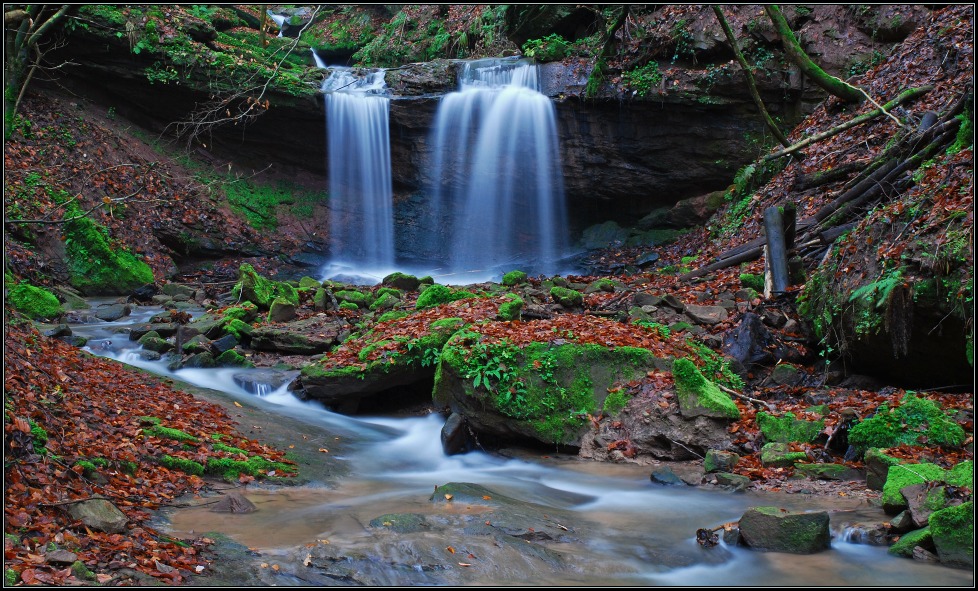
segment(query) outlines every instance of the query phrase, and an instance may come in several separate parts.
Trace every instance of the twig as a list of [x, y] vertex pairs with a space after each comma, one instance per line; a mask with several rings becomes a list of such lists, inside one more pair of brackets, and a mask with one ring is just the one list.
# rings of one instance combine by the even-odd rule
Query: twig
[[774, 406], [770, 403], [757, 399], [753, 398], [724, 386], [722, 384], [716, 383], [717, 387], [723, 391], [731, 395], [741, 398], [750, 402], [765, 406], [767, 408], [770, 410], [774, 410]]

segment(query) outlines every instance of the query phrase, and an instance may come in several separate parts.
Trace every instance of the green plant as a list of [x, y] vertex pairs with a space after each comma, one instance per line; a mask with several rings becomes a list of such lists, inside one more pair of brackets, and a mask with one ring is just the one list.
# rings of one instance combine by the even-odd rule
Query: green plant
[[541, 39], [532, 39], [523, 44], [522, 50], [524, 55], [541, 62], [546, 62], [559, 60], [567, 56], [570, 50], [570, 45], [561, 35], [554, 33], [547, 36]]
[[881, 405], [874, 416], [862, 421], [850, 429], [849, 442], [855, 446], [865, 448], [874, 447], [885, 448], [902, 444], [916, 446], [928, 444], [960, 446], [965, 438], [964, 430], [955, 422], [933, 401], [918, 397], [908, 391], [898, 407], [892, 409], [886, 404]]
[[674, 24], [670, 30], [672, 39], [676, 43], [672, 62], [674, 63], [683, 56], [694, 56], [693, 45], [694, 38], [688, 28], [688, 21], [685, 19], [681, 19]]
[[77, 203], [73, 201], [66, 206], [64, 229], [66, 237], [65, 242], [66, 258], [71, 276], [70, 283], [85, 295], [107, 295], [128, 293], [137, 288], [153, 282], [153, 271], [147, 264], [125, 249], [114, 248], [106, 228], [97, 224], [83, 213]]
[[662, 78], [657, 61], [653, 60], [642, 66], [633, 70], [622, 73], [622, 78], [626, 85], [635, 92], [638, 97], [645, 97], [656, 87], [660, 84]]

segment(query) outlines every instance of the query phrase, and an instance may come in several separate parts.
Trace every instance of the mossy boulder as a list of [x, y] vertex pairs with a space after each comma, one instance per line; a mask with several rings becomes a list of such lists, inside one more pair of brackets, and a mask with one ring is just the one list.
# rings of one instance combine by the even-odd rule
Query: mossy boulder
[[296, 310], [297, 306], [283, 297], [276, 297], [271, 303], [267, 317], [268, 322], [288, 322], [296, 317]]
[[62, 313], [62, 307], [57, 297], [49, 291], [26, 282], [21, 282], [14, 286], [7, 294], [7, 299], [15, 309], [31, 319], [40, 319], [47, 320], [54, 319]]
[[64, 225], [65, 243], [65, 258], [70, 274], [69, 283], [83, 295], [126, 295], [143, 286], [154, 282], [153, 272], [149, 265], [127, 250], [114, 248], [107, 229], [85, 216], [77, 217], [82, 213], [78, 205], [74, 204], [66, 209], [66, 221]]
[[974, 568], [974, 505], [972, 500], [962, 504], [946, 508], [932, 513], [929, 518], [929, 528], [935, 549], [941, 563], [960, 568]]
[[229, 350], [220, 354], [215, 360], [215, 364], [220, 367], [254, 367], [254, 363], [234, 350]]
[[509, 300], [500, 305], [497, 316], [498, 320], [506, 321], [519, 320], [524, 304], [524, 300], [515, 294], [511, 294]]
[[899, 464], [890, 466], [886, 481], [883, 487], [881, 499], [884, 511], [890, 515], [894, 515], [907, 508], [908, 504], [906, 499], [900, 490], [912, 485], [929, 482], [944, 482], [946, 474], [945, 470], [936, 464], [924, 463], [917, 464]]
[[725, 472], [730, 472], [740, 460], [740, 456], [735, 453], [721, 450], [709, 450], [704, 459], [704, 469], [706, 473]]
[[322, 287], [322, 282], [319, 280], [307, 276], [303, 276], [299, 281], [299, 287], [313, 290], [318, 289]]
[[881, 405], [874, 416], [862, 421], [850, 429], [848, 440], [851, 445], [864, 448], [876, 447], [881, 448], [893, 447], [902, 444], [914, 446], [926, 445], [960, 446], [966, 437], [963, 428], [955, 422], [933, 401], [908, 393], [903, 399], [901, 405], [891, 409], [887, 404]]
[[568, 343], [556, 346], [537, 341], [519, 348], [507, 342], [492, 344], [482, 343], [479, 335], [469, 330], [456, 332], [444, 347], [436, 374], [433, 396], [436, 403], [448, 405], [478, 432], [493, 436], [579, 446], [583, 436], [591, 427], [588, 415], [602, 408], [611, 385], [636, 379], [661, 363], [650, 350], [628, 347], [607, 348], [603, 346]]
[[514, 270], [503, 275], [502, 280], [502, 284], [505, 286], [512, 287], [527, 281], [527, 275], [524, 271]]
[[383, 277], [382, 284], [386, 286], [390, 286], [405, 291], [416, 291], [422, 282], [416, 276], [399, 272], [395, 272]]
[[382, 311], [389, 310], [398, 306], [401, 302], [398, 296], [390, 292], [384, 292], [379, 295], [369, 307], [370, 311]]
[[768, 443], [763, 446], [761, 450], [760, 457], [761, 462], [764, 467], [789, 467], [794, 466], [796, 462], [801, 462], [809, 460], [807, 456], [804, 452], [792, 452], [786, 443]]
[[334, 293], [334, 295], [339, 303], [351, 303], [362, 309], [368, 309], [373, 301], [372, 295], [354, 290], [341, 290]]
[[739, 522], [740, 535], [745, 544], [753, 549], [798, 554], [812, 554], [829, 548], [831, 539], [829, 514], [825, 511], [797, 513], [774, 507], [754, 507], [747, 510]]
[[721, 419], [739, 420], [740, 416], [739, 410], [729, 395], [720, 390], [715, 384], [706, 379], [690, 359], [681, 358], [675, 360], [672, 367], [681, 414], [685, 417], [706, 416]]
[[415, 308], [419, 310], [463, 299], [477, 297], [477, 295], [471, 292], [463, 290], [454, 290], [444, 285], [438, 284], [432, 284], [423, 290], [418, 297]]
[[934, 548], [932, 533], [929, 527], [925, 527], [908, 533], [902, 536], [888, 549], [888, 553], [892, 555], [908, 558], [913, 558], [913, 549], [919, 546], [929, 551]]
[[232, 296], [241, 301], [246, 300], [252, 302], [261, 310], [268, 310], [275, 298], [280, 297], [296, 306], [300, 305], [298, 293], [294, 287], [288, 283], [275, 281], [262, 277], [250, 264], [244, 263], [239, 268], [239, 279], [232, 291]]
[[583, 294], [576, 290], [563, 287], [556, 286], [550, 289], [550, 295], [553, 301], [566, 308], [571, 308], [583, 306]]
[[757, 423], [764, 437], [765, 441], [782, 443], [799, 442], [812, 442], [821, 434], [825, 426], [825, 420], [811, 421], [796, 419], [794, 414], [789, 412], [778, 418], [767, 412], [762, 411], [757, 413], [756, 418]]

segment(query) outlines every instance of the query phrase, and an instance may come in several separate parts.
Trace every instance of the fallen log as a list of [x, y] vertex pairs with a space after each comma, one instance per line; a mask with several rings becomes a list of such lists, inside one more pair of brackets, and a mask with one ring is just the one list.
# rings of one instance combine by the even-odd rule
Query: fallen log
[[776, 153], [767, 155], [760, 160], [765, 161], [772, 160], [792, 153], [815, 142], [834, 136], [841, 132], [884, 115], [888, 110], [917, 98], [927, 93], [934, 88], [930, 84], [918, 88], [906, 90], [881, 108], [876, 109], [826, 131], [800, 141]]

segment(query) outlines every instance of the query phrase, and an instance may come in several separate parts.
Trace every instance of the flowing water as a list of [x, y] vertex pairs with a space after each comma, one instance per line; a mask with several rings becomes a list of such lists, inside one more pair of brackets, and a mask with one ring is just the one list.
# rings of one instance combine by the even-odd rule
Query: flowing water
[[[259, 396], [250, 393], [233, 378], [241, 369], [185, 369], [170, 373], [162, 362], [142, 360], [139, 347], [123, 332], [128, 323], [144, 322], [160, 308], [142, 307], [123, 321], [73, 326], [74, 333], [90, 338], [86, 350], [229, 395], [268, 414], [297, 420], [327, 440], [341, 436], [349, 442], [340, 460], [348, 463], [352, 472], [335, 485], [248, 489], [246, 496], [260, 509], [256, 513], [232, 515], [208, 512], [205, 507], [175, 511], [169, 526], [171, 535], [192, 536], [216, 530], [261, 553], [263, 560], [284, 566], [270, 585], [326, 585], [338, 582], [301, 565], [309, 547], [352, 549], [351, 555], [374, 556], [372, 580], [384, 585], [443, 584], [449, 574], [458, 578], [448, 581], [484, 585], [527, 584], [531, 585], [834, 586], [973, 586], [973, 573], [889, 556], [883, 547], [852, 543], [845, 524], [882, 518], [880, 510], [861, 501], [821, 497], [735, 494], [651, 484], [646, 467], [578, 461], [574, 458], [526, 452], [503, 455], [476, 452], [446, 457], [440, 446], [441, 417], [436, 414], [414, 418], [348, 417], [293, 397], [284, 386]], [[481, 483], [492, 491], [541, 508], [576, 538], [548, 545], [568, 566], [563, 571], [542, 573], [527, 569], [478, 536], [459, 531], [380, 543], [367, 525], [370, 520], [389, 513], [416, 513], [443, 520], [450, 504], [431, 503], [433, 487], [451, 482]], [[803, 556], [758, 552], [736, 547], [700, 548], [695, 540], [695, 530], [737, 520], [749, 506], [773, 505], [796, 510], [830, 510], [834, 537], [829, 551]], [[429, 573], [421, 562], [404, 572], [395, 566], [425, 552], [444, 555], [448, 547], [468, 548], [471, 567], [454, 567], [456, 572]], [[456, 516], [481, 521], [485, 507], [456, 505]]]
[[432, 176], [434, 184], [428, 189], [429, 217], [434, 223], [426, 250], [445, 253], [449, 271], [455, 273], [479, 270], [500, 273], [523, 266], [529, 271], [553, 274], [559, 270], [554, 267], [567, 248], [564, 194], [554, 108], [549, 98], [540, 92], [536, 65], [513, 59], [490, 59], [467, 62], [460, 74], [460, 89], [443, 97], [429, 138], [434, 156]]
[[333, 67], [331, 75], [324, 81], [322, 88], [325, 97], [327, 126], [330, 210], [330, 240], [333, 265], [340, 268], [391, 269], [394, 263], [394, 238], [389, 125], [389, 105], [383, 69], [366, 74], [347, 68]]

